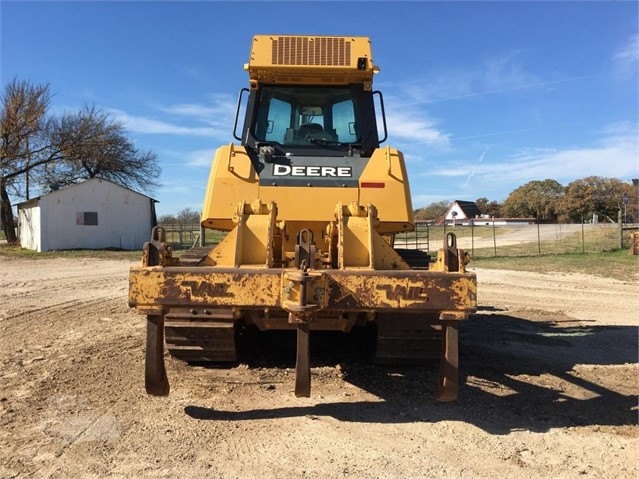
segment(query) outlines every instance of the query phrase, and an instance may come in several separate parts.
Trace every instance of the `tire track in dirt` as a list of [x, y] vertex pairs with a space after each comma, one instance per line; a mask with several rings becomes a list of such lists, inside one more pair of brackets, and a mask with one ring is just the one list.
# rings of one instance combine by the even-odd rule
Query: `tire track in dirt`
[[6, 316], [4, 320], [10, 320], [22, 317], [26, 317], [26, 319], [33, 315], [38, 313], [57, 314], [66, 312], [70, 310], [75, 310], [79, 308], [95, 310], [98, 305], [106, 303], [112, 300], [112, 298], [98, 298], [96, 299], [75, 299], [52, 304], [19, 312], [15, 314]]
[[[624, 339], [623, 332], [636, 324], [636, 310], [628, 300], [636, 285], [623, 285], [593, 277], [567, 277], [559, 274], [503, 273], [481, 274], [479, 289], [482, 311], [461, 327], [462, 390], [457, 404], [433, 405], [431, 387], [435, 373], [432, 369], [377, 367], [329, 342], [326, 356], [312, 358], [313, 389], [311, 398], [294, 398], [291, 359], [281, 353], [276, 359], [253, 358], [246, 364], [212, 368], [193, 368], [173, 359], [166, 360], [172, 391], [168, 398], [147, 397], [144, 392], [144, 319], [127, 309], [127, 262], [52, 260], [42, 263], [23, 260], [0, 264], [0, 295], [4, 284], [30, 284], [28, 302], [18, 296], [0, 297], [0, 309], [11, 310], [12, 317], [0, 322], [0, 449], [6, 460], [0, 462], [0, 477], [111, 477], [124, 478], [163, 477], [270, 478], [289, 477], [383, 479], [402, 477], [432, 478], [509, 476], [514, 479], [554, 477], [636, 478], [639, 428], [628, 419], [627, 405], [638, 388], [631, 382], [637, 367], [598, 350], [602, 360], [593, 365], [592, 343], [581, 338]], [[570, 391], [558, 387], [562, 378], [591, 389], [592, 394], [577, 397]], [[591, 313], [585, 321], [573, 312], [585, 300]], [[610, 302], [618, 288], [624, 295], [616, 306]]]
[[[114, 280], [113, 274], [104, 274], [79, 277], [76, 281], [71, 281], [67, 278], [61, 281], [59, 278], [48, 280], [39, 280], [12, 282], [8, 281], [0, 281], [0, 298], [26, 300], [29, 298], [42, 298], [45, 291], [47, 296], [59, 293], [68, 293], [70, 289], [77, 291], [79, 295], [82, 291], [87, 292], [100, 291], [103, 293], [110, 290]], [[122, 285], [126, 285], [127, 278], [123, 275], [122, 280]]]

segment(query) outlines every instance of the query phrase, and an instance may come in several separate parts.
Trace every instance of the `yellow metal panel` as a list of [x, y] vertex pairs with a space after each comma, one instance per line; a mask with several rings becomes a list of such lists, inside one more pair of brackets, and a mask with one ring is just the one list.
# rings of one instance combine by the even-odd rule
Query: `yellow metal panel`
[[234, 267], [238, 262], [238, 230], [237, 227], [229, 232], [222, 240], [219, 244], [214, 247], [200, 262], [200, 266], [215, 266]]
[[367, 164], [360, 178], [360, 190], [359, 203], [363, 205], [372, 204], [377, 208], [380, 225], [377, 231], [380, 233], [410, 231], [414, 228], [414, 221], [412, 203], [403, 154], [397, 149], [388, 147], [375, 150]]
[[215, 154], [202, 212], [202, 222], [204, 226], [218, 229], [229, 230], [235, 227], [231, 220], [238, 201], [252, 201], [258, 197], [264, 202], [275, 201], [279, 209], [278, 218], [290, 221], [329, 221], [334, 219], [334, 209], [337, 202], [348, 203], [356, 201], [363, 205], [372, 204], [377, 207], [381, 223], [378, 231], [382, 233], [407, 231], [412, 229], [413, 219], [412, 206], [402, 153], [395, 149], [377, 149], [370, 159], [360, 179], [360, 184], [383, 184], [383, 188], [375, 187], [350, 188], [258, 187], [258, 178], [243, 147], [227, 145], [218, 149]]
[[232, 220], [237, 204], [241, 201], [252, 201], [258, 198], [258, 178], [244, 147], [231, 144], [217, 149], [214, 158], [210, 174], [203, 206], [201, 219], [203, 226], [228, 231], [234, 227]]
[[370, 231], [367, 217], [349, 216], [343, 216], [339, 227], [340, 235], [338, 246], [339, 255], [340, 259], [339, 264], [340, 268], [357, 267], [361, 267], [372, 268], [370, 257]]
[[278, 219], [288, 221], [302, 221], [306, 222], [321, 221], [333, 221], [335, 217], [335, 208], [338, 202], [347, 203], [357, 200], [358, 192], [356, 188], [292, 187], [283, 187], [261, 186], [259, 192], [261, 201], [266, 202], [274, 201], [278, 208]]
[[241, 265], [260, 265], [264, 266], [266, 263], [267, 252], [270, 245], [269, 239], [270, 225], [270, 216], [266, 215], [247, 215], [244, 223], [242, 229], [240, 249], [241, 249]]
[[410, 266], [399, 256], [383, 237], [379, 235], [376, 231], [371, 231], [371, 239], [373, 263], [373, 268], [377, 270], [409, 270]]
[[216, 247], [208, 253], [204, 259], [200, 261], [200, 265], [215, 266], [230, 266], [234, 267], [247, 266], [260, 266], [273, 267], [274, 245], [273, 240], [277, 207], [273, 204], [267, 205], [262, 203], [258, 200], [251, 205], [244, 201], [238, 203], [233, 221], [236, 225]]
[[[254, 82], [308, 84], [321, 84], [330, 83], [334, 84], [367, 83], [370, 90], [373, 74], [378, 72], [379, 68], [373, 65], [370, 41], [368, 37], [358, 37], [262, 35], [256, 35], [253, 39], [250, 61], [245, 67], [249, 72], [250, 80]], [[366, 65], [358, 65], [359, 58], [367, 58]]]

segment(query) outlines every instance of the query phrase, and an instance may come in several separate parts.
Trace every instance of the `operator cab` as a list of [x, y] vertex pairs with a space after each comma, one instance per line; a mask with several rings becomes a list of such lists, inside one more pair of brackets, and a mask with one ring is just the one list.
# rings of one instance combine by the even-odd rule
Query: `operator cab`
[[[243, 89], [242, 94], [249, 92], [249, 96], [241, 138], [235, 137], [256, 154], [266, 147], [272, 147], [272, 156], [357, 156], [368, 157], [380, 144], [378, 134], [374, 103], [374, 94], [379, 94], [381, 104], [381, 94], [365, 90], [359, 83], [349, 85], [311, 86], [301, 85], [261, 85], [253, 90]], [[241, 94], [238, 113], [242, 98]]]

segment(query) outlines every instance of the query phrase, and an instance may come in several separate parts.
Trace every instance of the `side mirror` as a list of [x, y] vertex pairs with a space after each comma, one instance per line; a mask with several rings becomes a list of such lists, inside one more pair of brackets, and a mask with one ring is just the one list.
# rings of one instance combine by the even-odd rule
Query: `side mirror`
[[[237, 127], [241, 109], [243, 105], [242, 101], [245, 93], [249, 93], [250, 92], [248, 88], [244, 88], [240, 90], [237, 104], [234, 124], [233, 131], [233, 137], [237, 140], [241, 142], [242, 138], [237, 135]], [[244, 109], [246, 111], [246, 105]]]

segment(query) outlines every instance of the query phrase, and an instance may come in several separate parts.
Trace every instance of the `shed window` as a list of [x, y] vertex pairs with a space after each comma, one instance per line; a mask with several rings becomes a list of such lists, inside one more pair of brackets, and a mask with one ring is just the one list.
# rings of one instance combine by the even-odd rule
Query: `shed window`
[[93, 226], [98, 225], [98, 212], [78, 212], [76, 215], [76, 224], [78, 225]]

